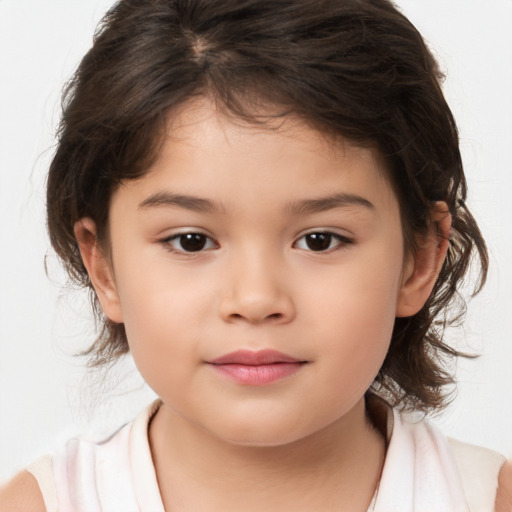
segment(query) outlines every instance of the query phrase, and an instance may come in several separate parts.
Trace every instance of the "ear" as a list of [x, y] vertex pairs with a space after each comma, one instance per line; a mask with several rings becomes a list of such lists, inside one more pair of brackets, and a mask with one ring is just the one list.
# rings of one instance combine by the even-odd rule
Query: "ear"
[[74, 224], [74, 233], [78, 243], [83, 263], [86, 268], [104, 313], [112, 321], [116, 323], [123, 323], [123, 317], [112, 267], [108, 257], [100, 247], [97, 239], [95, 222], [89, 218], [82, 218]]
[[431, 219], [427, 234], [419, 238], [416, 251], [407, 263], [404, 275], [404, 281], [398, 297], [396, 313], [396, 317], [408, 317], [417, 313], [424, 305], [431, 293], [443, 264], [448, 249], [451, 229], [451, 215], [445, 202], [436, 202], [431, 209], [430, 215]]

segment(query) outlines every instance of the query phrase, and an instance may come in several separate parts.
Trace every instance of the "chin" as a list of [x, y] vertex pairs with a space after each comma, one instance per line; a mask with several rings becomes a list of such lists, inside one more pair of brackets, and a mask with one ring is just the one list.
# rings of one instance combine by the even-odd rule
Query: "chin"
[[253, 447], [257, 448], [272, 447], [276, 447], [288, 445], [310, 436], [321, 429], [310, 425], [302, 425], [297, 421], [290, 421], [290, 418], [274, 418], [267, 417], [265, 422], [261, 417], [250, 423], [248, 421], [238, 422], [234, 420], [224, 425], [219, 425], [212, 433], [230, 444], [245, 447]]
[[226, 438], [225, 441], [232, 445], [250, 448], [272, 448], [284, 446], [291, 444], [305, 437], [300, 435], [292, 436], [289, 435], [277, 436], [272, 432], [262, 432], [258, 433], [255, 433], [250, 436], [242, 434], [239, 436]]

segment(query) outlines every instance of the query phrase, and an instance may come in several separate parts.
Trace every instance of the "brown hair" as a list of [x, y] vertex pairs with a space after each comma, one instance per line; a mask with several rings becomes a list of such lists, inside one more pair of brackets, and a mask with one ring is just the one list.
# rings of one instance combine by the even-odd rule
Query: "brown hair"
[[65, 91], [58, 147], [49, 171], [47, 194], [48, 227], [52, 244], [72, 279], [90, 290], [101, 328], [97, 340], [87, 352], [94, 366], [112, 362], [129, 350], [123, 325], [111, 323], [101, 312], [72, 231], [75, 222], [86, 215], [95, 221], [100, 241], [106, 237], [110, 196], [121, 181], [142, 176], [157, 155], [163, 126], [174, 109], [196, 96], [209, 94], [225, 112], [248, 123], [265, 122], [255, 114], [258, 104], [279, 107], [282, 116], [293, 113], [326, 133], [338, 134], [352, 141], [377, 147], [389, 162], [390, 177], [399, 197], [406, 245], [414, 251], [413, 234], [426, 230], [433, 201], [446, 201], [454, 222], [448, 254], [429, 300], [419, 313], [409, 318], [397, 318], [389, 351], [373, 386], [395, 405], [424, 410], [441, 407], [453, 378], [445, 366], [445, 359], [463, 355], [443, 342], [444, 327], [462, 318], [465, 303], [457, 294], [475, 248], [482, 266], [476, 292], [484, 284], [488, 263], [485, 243], [465, 203], [466, 189], [455, 122], [443, 96], [438, 67], [417, 29], [387, 0], [163, 0], [121, 0], [106, 14], [95, 35], [94, 42]]

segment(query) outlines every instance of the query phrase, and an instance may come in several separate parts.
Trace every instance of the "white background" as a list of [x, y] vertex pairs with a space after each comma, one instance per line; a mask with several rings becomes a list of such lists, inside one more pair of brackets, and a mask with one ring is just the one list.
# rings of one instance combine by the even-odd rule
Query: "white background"
[[[54, 449], [72, 435], [90, 430], [92, 422], [107, 432], [135, 414], [153, 395], [146, 389], [129, 362], [103, 377], [84, 372], [84, 360], [71, 355], [86, 347], [93, 335], [87, 302], [81, 294], [63, 289], [63, 276], [49, 249], [44, 223], [44, 183], [59, 114], [59, 96], [62, 86], [91, 42], [93, 28], [112, 0], [0, 0], [0, 481], [39, 455]], [[435, 420], [448, 434], [512, 455], [512, 338], [510, 325], [512, 311], [512, 0], [399, 0], [398, 4], [426, 37], [448, 75], [444, 88], [460, 127], [462, 148], [470, 189], [469, 202], [489, 243], [492, 264], [488, 287], [472, 304], [463, 330], [449, 333], [449, 339], [461, 346], [467, 346], [483, 354], [477, 361], [459, 363], [459, 394], [446, 412]], [[44, 258], [47, 253], [50, 279], [45, 275]]]

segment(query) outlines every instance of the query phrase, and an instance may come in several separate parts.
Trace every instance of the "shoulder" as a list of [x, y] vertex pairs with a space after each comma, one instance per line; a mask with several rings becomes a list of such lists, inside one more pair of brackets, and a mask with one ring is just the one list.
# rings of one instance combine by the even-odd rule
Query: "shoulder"
[[512, 511], [512, 459], [511, 459], [503, 465], [499, 474], [497, 495], [496, 500], [496, 512], [508, 512]]
[[481, 508], [475, 507], [475, 510], [484, 510], [483, 505], [485, 503], [487, 507], [492, 506], [496, 497], [496, 491], [498, 484], [498, 474], [505, 461], [505, 457], [497, 452], [483, 447], [461, 442], [450, 438], [449, 443], [454, 455], [465, 492], [472, 502], [480, 504]]
[[15, 476], [8, 482], [0, 487], [0, 512], [45, 512], [46, 509], [42, 494], [36, 479], [30, 472], [24, 470]]
[[[423, 488], [426, 481], [435, 480], [435, 485], [431, 485], [430, 492], [439, 494], [443, 491], [447, 500], [456, 500], [457, 503], [466, 504], [466, 509], [477, 512], [494, 510], [500, 470], [505, 462], [505, 456], [483, 447], [465, 443], [446, 437], [434, 424], [427, 420], [418, 421], [415, 417], [407, 414], [399, 415], [395, 414], [394, 419], [393, 437], [391, 438], [390, 449], [394, 440], [395, 434], [402, 447], [402, 453], [411, 452], [413, 460], [410, 466], [419, 472], [415, 477], [422, 481]], [[498, 512], [512, 512], [509, 507]], [[459, 510], [456, 506], [451, 510]]]
[[458, 466], [461, 471], [465, 471], [469, 474], [476, 475], [480, 478], [484, 477], [481, 475], [489, 475], [496, 486], [499, 472], [506, 460], [503, 455], [487, 448], [467, 443], [451, 438], [447, 438], [455, 458]]

